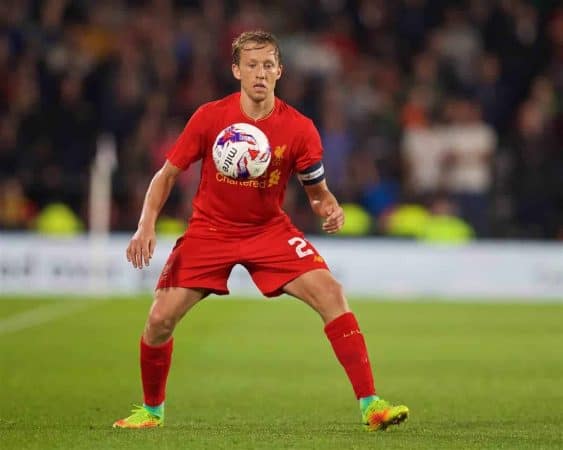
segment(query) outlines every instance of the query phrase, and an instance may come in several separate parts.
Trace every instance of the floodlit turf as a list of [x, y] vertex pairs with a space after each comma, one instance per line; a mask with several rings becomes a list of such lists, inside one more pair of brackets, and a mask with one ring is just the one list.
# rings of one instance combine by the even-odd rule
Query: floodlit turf
[[[352, 391], [322, 332], [320, 320], [307, 307], [291, 299], [256, 301], [211, 299], [197, 306], [183, 321], [177, 331], [174, 358], [168, 389], [167, 420], [163, 429], [134, 431], [111, 429], [111, 422], [127, 414], [132, 403], [141, 401], [138, 373], [138, 340], [150, 300], [146, 299], [93, 301], [64, 315], [60, 306], [54, 306], [57, 314], [41, 325], [36, 315], [21, 316], [25, 310], [40, 308], [48, 315], [48, 304], [71, 307], [75, 301], [0, 299], [0, 448], [5, 449], [177, 449], [366, 449], [370, 448], [401, 449], [542, 449], [563, 447], [563, 305], [516, 305], [352, 302], [366, 336], [381, 395], [394, 402], [403, 402], [411, 408], [411, 420], [390, 432], [364, 433], [359, 426], [360, 415]], [[29, 316], [36, 325], [22, 330]], [[16, 330], [10, 321], [20, 324]]]

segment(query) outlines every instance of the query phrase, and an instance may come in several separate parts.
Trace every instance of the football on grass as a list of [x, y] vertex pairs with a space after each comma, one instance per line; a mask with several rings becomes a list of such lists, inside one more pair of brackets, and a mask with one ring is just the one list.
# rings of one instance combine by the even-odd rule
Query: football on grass
[[218, 171], [224, 175], [234, 179], [246, 179], [257, 178], [264, 174], [271, 160], [271, 151], [268, 139], [264, 133], [259, 129], [252, 125], [244, 123], [235, 123], [222, 130], [217, 136], [213, 146], [213, 157], [215, 165]]

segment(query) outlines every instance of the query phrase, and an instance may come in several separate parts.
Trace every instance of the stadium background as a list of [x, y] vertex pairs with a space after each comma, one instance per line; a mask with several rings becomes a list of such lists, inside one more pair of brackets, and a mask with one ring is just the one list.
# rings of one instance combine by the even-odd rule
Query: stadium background
[[[0, 437], [2, 448], [332, 448], [561, 448], [563, 314], [563, 135], [561, 94], [563, 81], [563, 11], [556, 1], [470, 0], [167, 1], [5, 0], [0, 1]], [[139, 395], [137, 342], [160, 263], [189, 214], [198, 179], [197, 166], [183, 176], [162, 213], [157, 259], [149, 271], [133, 271], [123, 259], [124, 246], [135, 227], [147, 183], [190, 114], [202, 103], [238, 89], [230, 74], [230, 41], [240, 31], [256, 28], [272, 29], [281, 41], [285, 70], [277, 95], [313, 118], [323, 137], [329, 184], [347, 209], [347, 237], [322, 239], [299, 184], [290, 184], [285, 207], [293, 219], [312, 238], [346, 286], [365, 333], [381, 394], [411, 406], [412, 420], [395, 432], [370, 436], [359, 433], [357, 407], [323, 337], [320, 322], [305, 306], [285, 299], [255, 302], [246, 295], [202, 302], [175, 332], [177, 350], [170, 379], [166, 428], [150, 434], [116, 434], [109, 426]], [[111, 177], [110, 205], [91, 196], [95, 180], [104, 179], [95, 163], [109, 145], [118, 160]], [[107, 206], [110, 236], [86, 235]], [[347, 275], [362, 276], [361, 290]], [[249, 281], [237, 272], [234, 287]]]
[[[420, 204], [432, 214], [460, 216], [481, 237], [560, 239], [563, 232], [563, 129], [561, 112], [563, 16], [555, 1], [368, 1], [152, 1], [5, 1], [0, 5], [0, 228], [26, 230], [36, 226], [38, 214], [49, 204], [64, 202], [88, 228], [88, 182], [98, 136], [106, 131], [116, 138], [118, 166], [113, 178], [112, 231], [134, 231], [146, 185], [191, 113], [202, 103], [230, 93], [238, 88], [230, 72], [230, 42], [240, 31], [262, 27], [274, 31], [281, 40], [285, 69], [277, 95], [314, 119], [324, 141], [329, 184], [342, 202], [360, 205], [372, 221], [357, 232], [371, 234], [394, 234], [388, 216], [403, 204]], [[185, 222], [199, 178], [195, 166], [176, 188], [163, 214]], [[294, 183], [288, 191], [286, 207], [298, 226], [310, 233], [320, 232], [300, 188]]]

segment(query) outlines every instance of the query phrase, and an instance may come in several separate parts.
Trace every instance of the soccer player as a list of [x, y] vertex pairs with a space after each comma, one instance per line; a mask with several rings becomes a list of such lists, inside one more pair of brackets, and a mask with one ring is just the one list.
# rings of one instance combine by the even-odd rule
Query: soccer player
[[[151, 181], [146, 194], [137, 230], [133, 236], [126, 251], [127, 258], [136, 269], [148, 265], [155, 247], [155, 222], [178, 175], [196, 161], [202, 160], [199, 189], [193, 201], [193, 213], [186, 232], [176, 243], [162, 271], [140, 343], [140, 359], [144, 404], [127, 417], [113, 423], [117, 428], [150, 428], [164, 425], [165, 388], [172, 356], [174, 328], [183, 316], [198, 302], [210, 294], [228, 294], [227, 280], [234, 265], [241, 264], [248, 270], [255, 284], [266, 297], [273, 297], [285, 293], [302, 300], [317, 312], [325, 324], [324, 331], [348, 377], [358, 400], [364, 428], [370, 431], [382, 429], [405, 420], [410, 412], [406, 406], [393, 406], [376, 395], [366, 344], [355, 317], [349, 307], [342, 289], [317, 251], [293, 225], [281, 206], [289, 176], [296, 173], [304, 188], [314, 213], [324, 219], [322, 229], [329, 234], [337, 232], [344, 224], [343, 210], [327, 186], [324, 175], [320, 137], [312, 121], [276, 97], [273, 90], [282, 74], [280, 49], [274, 35], [263, 31], [243, 32], [232, 44], [232, 74], [240, 81], [241, 91], [219, 100], [202, 105], [193, 115], [167, 155], [167, 160]], [[272, 150], [272, 160], [265, 174], [251, 183], [232, 180], [217, 171], [212, 156], [212, 147], [218, 133], [232, 123], [250, 123], [266, 133]]]

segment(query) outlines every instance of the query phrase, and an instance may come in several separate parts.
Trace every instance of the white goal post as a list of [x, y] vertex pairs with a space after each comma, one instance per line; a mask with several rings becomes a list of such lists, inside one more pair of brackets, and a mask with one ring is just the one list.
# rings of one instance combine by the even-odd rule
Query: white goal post
[[96, 155], [91, 167], [89, 201], [89, 232], [91, 236], [96, 236], [100, 237], [109, 235], [110, 231], [112, 196], [112, 174], [117, 166], [116, 145], [114, 136], [107, 134], [103, 134], [98, 137], [97, 144]]

